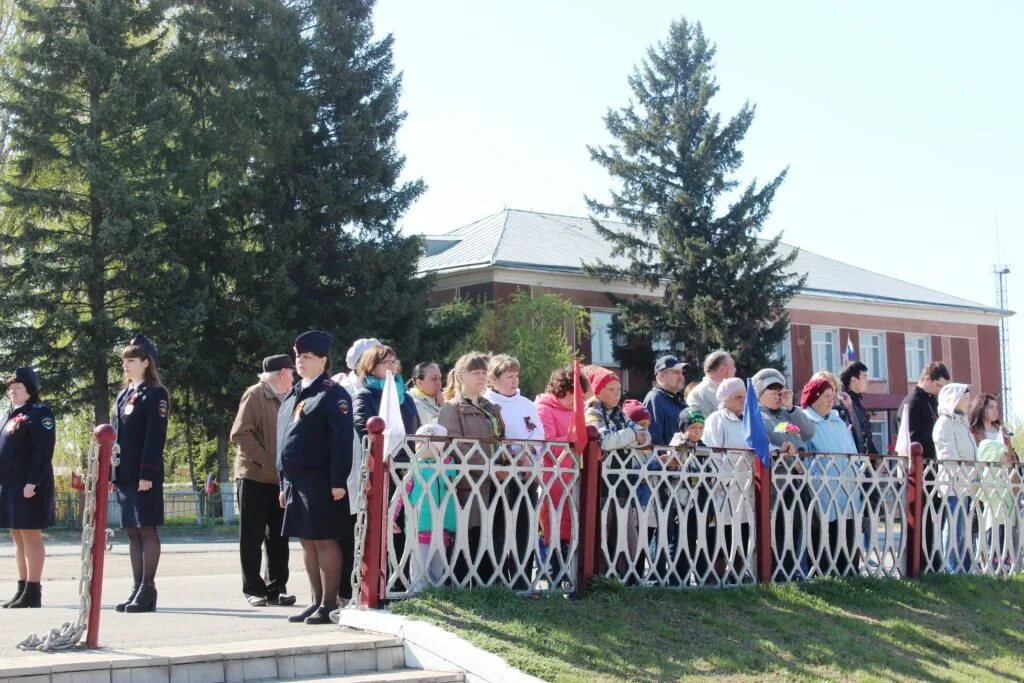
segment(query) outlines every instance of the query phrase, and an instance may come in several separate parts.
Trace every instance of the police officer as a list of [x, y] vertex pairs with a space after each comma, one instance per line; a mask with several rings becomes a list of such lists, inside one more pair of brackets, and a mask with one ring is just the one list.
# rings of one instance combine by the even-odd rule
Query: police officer
[[336, 540], [342, 533], [342, 525], [350, 522], [346, 482], [352, 464], [353, 420], [350, 394], [329, 378], [332, 337], [324, 332], [310, 331], [299, 336], [294, 343], [296, 371], [301, 380], [283, 400], [278, 416], [278, 439], [277, 466], [282, 487], [280, 502], [284, 509], [283, 536], [298, 538], [302, 547], [305, 567], [312, 591], [312, 603], [300, 613], [289, 617], [289, 621], [316, 624], [330, 623], [330, 612], [337, 607], [341, 573], [341, 552]]
[[0, 528], [9, 528], [15, 544], [15, 555], [18, 572], [18, 588], [14, 598], [2, 605], [6, 608], [37, 608], [41, 606], [41, 578], [45, 556], [41, 530], [54, 525], [54, 479], [52, 461], [55, 442], [55, 420], [48, 406], [40, 402], [40, 379], [32, 368], [18, 368], [5, 383], [11, 406], [0, 423]]
[[114, 420], [120, 452], [120, 462], [115, 471], [114, 482], [121, 515], [121, 524], [128, 536], [134, 588], [127, 600], [114, 606], [116, 610], [130, 613], [156, 611], [157, 593], [154, 582], [161, 552], [157, 527], [164, 522], [163, 494], [164, 464], [163, 457], [169, 410], [169, 393], [160, 383], [157, 350], [147, 338], [140, 334], [133, 338], [121, 353], [124, 387], [117, 397]]

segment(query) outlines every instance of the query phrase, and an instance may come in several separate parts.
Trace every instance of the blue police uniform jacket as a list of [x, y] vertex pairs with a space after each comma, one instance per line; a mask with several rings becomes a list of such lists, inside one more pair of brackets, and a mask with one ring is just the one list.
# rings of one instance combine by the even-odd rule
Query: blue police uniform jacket
[[117, 442], [120, 448], [119, 463], [116, 468], [114, 481], [121, 484], [135, 484], [141, 479], [157, 483], [164, 480], [164, 466], [163, 453], [166, 440], [169, 409], [169, 396], [165, 387], [144, 383], [137, 388], [128, 387], [117, 395], [116, 409]]
[[346, 481], [352, 465], [353, 431], [353, 415], [351, 397], [345, 389], [323, 374], [304, 389], [298, 383], [283, 400], [278, 417], [278, 433], [277, 466], [282, 484], [304, 485], [295, 475], [315, 469], [328, 475], [331, 488], [347, 488]]
[[0, 486], [16, 488], [19, 496], [21, 488], [30, 483], [39, 488], [53, 479], [52, 462], [56, 432], [55, 419], [49, 407], [42, 403], [27, 403], [7, 412], [0, 424]]

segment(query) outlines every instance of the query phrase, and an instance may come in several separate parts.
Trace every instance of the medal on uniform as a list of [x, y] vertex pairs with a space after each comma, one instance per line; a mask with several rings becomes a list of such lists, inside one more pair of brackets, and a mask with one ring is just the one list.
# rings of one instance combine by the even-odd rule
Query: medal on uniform
[[296, 406], [293, 416], [294, 421], [296, 422], [300, 419], [302, 409], [304, 405], [304, 401], [300, 401]]
[[12, 434], [18, 429], [21, 423], [27, 421], [27, 417], [24, 413], [20, 413], [13, 418], [12, 418], [7, 428], [8, 432]]
[[134, 410], [134, 405], [139, 395], [134, 392], [123, 411], [125, 415], [131, 415]]

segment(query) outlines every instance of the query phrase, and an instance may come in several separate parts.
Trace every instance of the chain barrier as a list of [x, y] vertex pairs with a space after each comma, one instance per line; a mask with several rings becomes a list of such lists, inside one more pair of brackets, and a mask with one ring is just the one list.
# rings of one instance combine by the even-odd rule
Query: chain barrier
[[367, 491], [369, 476], [370, 450], [370, 437], [366, 436], [362, 442], [363, 456], [361, 460], [358, 481], [358, 490], [355, 502], [356, 520], [353, 533], [354, 537], [353, 570], [351, 575], [352, 587], [352, 597], [347, 608], [358, 608], [360, 604], [362, 576], [362, 563], [364, 551], [366, 534], [367, 504]]
[[[31, 634], [16, 646], [22, 650], [34, 650], [44, 652], [53, 652], [74, 647], [79, 643], [88, 625], [88, 617], [91, 605], [90, 587], [93, 576], [92, 551], [95, 525], [96, 497], [100, 444], [94, 441], [90, 443], [87, 457], [88, 463], [85, 487], [85, 496], [82, 520], [82, 536], [81, 569], [79, 581], [79, 607], [77, 617], [74, 622], [67, 622], [42, 634]], [[112, 458], [112, 464], [117, 465], [119, 449], [115, 443]], [[112, 530], [106, 529], [106, 538], [113, 536]]]

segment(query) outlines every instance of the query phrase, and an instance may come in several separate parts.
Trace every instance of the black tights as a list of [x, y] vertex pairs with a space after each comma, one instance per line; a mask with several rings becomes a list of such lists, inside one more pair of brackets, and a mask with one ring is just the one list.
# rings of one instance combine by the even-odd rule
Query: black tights
[[155, 577], [161, 554], [161, 545], [156, 526], [147, 527], [130, 528], [126, 529], [129, 540], [129, 550], [134, 582], [136, 584], [154, 584]]
[[339, 545], [335, 539], [312, 540], [308, 539], [299, 539], [303, 552], [304, 565], [309, 579], [313, 604], [320, 604], [326, 608], [335, 609], [338, 605], [338, 595], [341, 579], [341, 553]]

